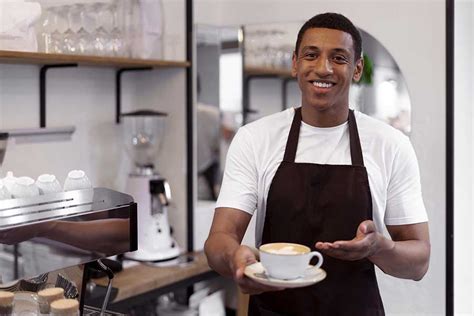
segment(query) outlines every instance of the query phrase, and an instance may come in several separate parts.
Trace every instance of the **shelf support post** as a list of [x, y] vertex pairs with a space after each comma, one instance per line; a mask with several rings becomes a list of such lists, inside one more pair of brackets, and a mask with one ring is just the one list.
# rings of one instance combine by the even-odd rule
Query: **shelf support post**
[[154, 69], [151, 67], [139, 67], [135, 68], [122, 68], [117, 70], [116, 73], [116, 111], [115, 120], [116, 124], [120, 124], [121, 106], [121, 82], [122, 74], [123, 72], [132, 71], [148, 71]]
[[40, 125], [39, 123], [40, 128], [45, 128], [46, 126], [46, 74], [48, 69], [53, 68], [77, 67], [79, 65], [76, 63], [71, 63], [69, 64], [63, 64], [43, 65], [40, 69], [40, 81], [39, 79], [40, 87], [39, 93], [40, 95], [40, 101], [39, 99], [40, 107], [39, 111], [40, 121]]

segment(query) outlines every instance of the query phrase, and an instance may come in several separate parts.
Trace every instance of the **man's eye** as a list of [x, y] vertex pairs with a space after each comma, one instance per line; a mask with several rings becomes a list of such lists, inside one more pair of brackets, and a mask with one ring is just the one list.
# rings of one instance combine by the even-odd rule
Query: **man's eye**
[[316, 58], [317, 56], [317, 54], [312, 52], [307, 52], [309, 53], [305, 53], [304, 57], [307, 58], [311, 59], [312, 58]]
[[347, 62], [347, 58], [345, 56], [337, 55], [339, 56], [335, 56], [334, 59], [336, 62], [343, 63]]

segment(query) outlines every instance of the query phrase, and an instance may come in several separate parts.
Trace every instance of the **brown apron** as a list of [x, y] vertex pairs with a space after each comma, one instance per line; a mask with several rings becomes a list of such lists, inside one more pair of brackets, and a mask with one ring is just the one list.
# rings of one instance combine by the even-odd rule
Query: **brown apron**
[[[338, 240], [350, 240], [354, 238], [359, 224], [365, 220], [372, 219], [372, 203], [367, 172], [363, 162], [363, 157], [354, 112], [350, 110], [348, 119], [352, 165], [327, 165], [308, 163], [295, 163], [301, 120], [301, 108], [297, 108], [295, 113], [286, 146], [284, 158], [274, 177], [269, 190], [262, 240], [262, 244], [274, 242], [288, 242], [304, 244], [314, 250], [317, 241], [332, 242]], [[250, 296], [249, 315], [348, 315], [355, 316], [384, 315], [384, 310], [377, 283], [374, 266], [369, 260], [345, 261], [326, 256], [322, 267], [327, 273], [326, 280], [309, 287], [266, 293]]]

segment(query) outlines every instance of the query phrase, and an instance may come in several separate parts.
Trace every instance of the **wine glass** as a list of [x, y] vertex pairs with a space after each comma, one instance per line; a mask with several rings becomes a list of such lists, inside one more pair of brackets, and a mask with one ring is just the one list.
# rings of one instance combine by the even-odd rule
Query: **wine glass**
[[51, 34], [54, 30], [53, 19], [53, 15], [54, 15], [50, 8], [48, 8], [44, 10], [44, 14], [43, 19], [41, 25], [40, 35], [39, 50], [46, 53], [50, 53], [51, 51]]
[[70, 5], [65, 5], [61, 7], [60, 8], [60, 14], [66, 22], [67, 28], [63, 33], [63, 52], [67, 54], [76, 54], [76, 43], [77, 37], [75, 32], [73, 31], [72, 26], [72, 6]]
[[85, 5], [81, 3], [76, 3], [73, 8], [74, 16], [78, 17], [79, 22], [78, 29], [76, 33], [76, 50], [78, 54], [88, 55], [92, 55], [94, 52], [94, 42], [93, 44], [94, 39], [91, 33], [88, 32], [86, 28], [87, 23], [86, 18], [86, 9]]
[[119, 21], [118, 16], [119, 11], [118, 6], [115, 4], [111, 6], [112, 16], [112, 29], [110, 33], [110, 40], [111, 44], [112, 52], [114, 56], [119, 56], [123, 57], [126, 56], [127, 50], [123, 31], [119, 25]]
[[102, 3], [97, 3], [92, 4], [91, 8], [93, 9], [94, 14], [95, 18], [95, 22], [96, 28], [93, 33], [93, 38], [94, 52], [98, 55], [103, 56], [107, 55], [106, 47], [108, 39], [109, 39], [109, 35], [107, 31], [103, 25], [104, 19], [104, 13], [108, 4]]

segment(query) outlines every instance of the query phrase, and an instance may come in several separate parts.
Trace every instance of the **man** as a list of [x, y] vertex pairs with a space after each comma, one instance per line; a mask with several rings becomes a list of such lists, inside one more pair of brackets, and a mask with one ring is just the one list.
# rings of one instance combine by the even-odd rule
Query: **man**
[[[422, 198], [417, 160], [409, 140], [400, 132], [381, 122], [349, 109], [348, 99], [351, 80], [359, 81], [363, 68], [360, 33], [344, 15], [325, 13], [312, 18], [305, 23], [299, 32], [293, 57], [292, 72], [297, 79], [302, 95], [301, 107], [280, 112], [242, 127], [236, 135], [229, 151], [222, 185], [211, 230], [205, 248], [210, 266], [222, 275], [232, 276], [244, 293], [251, 294], [249, 315], [385, 315], [377, 284], [374, 266], [395, 277], [419, 280], [425, 275], [429, 264], [430, 247], [427, 217]], [[256, 207], [257, 208], [256, 245], [279, 241], [304, 244], [323, 253], [327, 278], [318, 284], [300, 289], [279, 289], [261, 285], [245, 277], [243, 273], [246, 266], [258, 260], [254, 250], [240, 243]], [[391, 240], [381, 233], [386, 226]]]

